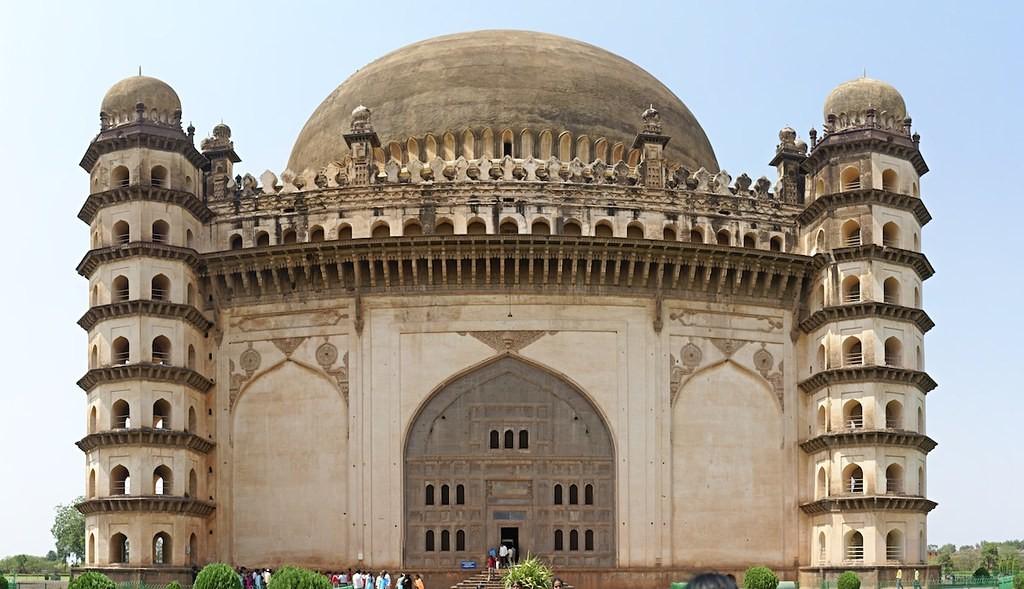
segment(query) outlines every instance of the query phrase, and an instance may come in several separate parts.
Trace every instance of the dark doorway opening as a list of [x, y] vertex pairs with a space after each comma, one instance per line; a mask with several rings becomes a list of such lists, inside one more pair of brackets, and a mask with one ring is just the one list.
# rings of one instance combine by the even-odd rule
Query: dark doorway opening
[[521, 553], [519, 543], [519, 527], [500, 527], [500, 544], [510, 547], [515, 549], [515, 558], [518, 560]]

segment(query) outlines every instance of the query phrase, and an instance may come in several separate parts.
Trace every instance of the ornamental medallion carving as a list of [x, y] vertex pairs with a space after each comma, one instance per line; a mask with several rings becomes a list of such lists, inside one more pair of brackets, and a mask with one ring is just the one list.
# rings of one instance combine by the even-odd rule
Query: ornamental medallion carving
[[780, 405], [784, 411], [784, 384], [783, 369], [784, 363], [780, 362], [778, 371], [772, 372], [774, 365], [774, 357], [766, 348], [766, 344], [761, 342], [761, 349], [755, 352], [753, 356], [753, 360], [755, 368], [770, 384], [779, 401]]
[[325, 370], [335, 363], [338, 357], [338, 350], [332, 343], [324, 343], [317, 348], [316, 353], [316, 360]]

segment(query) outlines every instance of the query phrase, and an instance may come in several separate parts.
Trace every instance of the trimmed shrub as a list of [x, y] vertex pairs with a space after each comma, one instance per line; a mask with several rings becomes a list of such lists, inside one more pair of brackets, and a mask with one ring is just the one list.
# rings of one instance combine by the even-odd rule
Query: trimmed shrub
[[8, 582], [6, 578], [2, 575], [0, 575], [0, 589], [8, 589]]
[[207, 565], [201, 570], [196, 578], [193, 589], [242, 589], [241, 579], [238, 575], [229, 565], [221, 563], [213, 563]]
[[973, 574], [973, 577], [990, 577], [991, 575], [989, 571], [983, 566], [976, 568]]
[[[1013, 578], [1013, 585], [1014, 589], [1024, 589], [1024, 571], [1016, 574]], [[4, 589], [1, 585], [0, 589]]]
[[181, 589], [181, 584], [177, 581], [172, 581], [166, 585], [165, 589]]
[[108, 577], [102, 573], [94, 572], [86, 572], [74, 579], [69, 585], [69, 589], [115, 589], [115, 583]]
[[522, 589], [551, 589], [553, 581], [553, 574], [550, 568], [535, 556], [531, 555], [510, 567], [503, 580], [505, 589], [511, 589], [514, 584], [518, 583]]
[[745, 589], [777, 589], [779, 582], [777, 575], [769, 568], [761, 566], [756, 566], [748, 569], [744, 575], [743, 585]]
[[858, 575], [852, 571], [846, 571], [839, 576], [837, 580], [837, 589], [860, 589], [861, 583]]
[[291, 566], [286, 566], [274, 571], [268, 589], [333, 589], [331, 582], [327, 577], [311, 570], [299, 567]]

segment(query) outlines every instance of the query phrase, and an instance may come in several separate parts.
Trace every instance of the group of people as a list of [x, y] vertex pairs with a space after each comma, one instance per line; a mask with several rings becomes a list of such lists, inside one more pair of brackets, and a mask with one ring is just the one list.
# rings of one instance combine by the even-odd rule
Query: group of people
[[267, 589], [271, 579], [272, 573], [270, 568], [261, 568], [249, 570], [245, 567], [241, 567], [236, 570], [242, 583], [243, 589]]
[[511, 565], [517, 563], [517, 552], [514, 545], [507, 545], [503, 543], [497, 548], [489, 548], [487, 561], [489, 570], [496, 569], [506, 568]]
[[[376, 574], [370, 571], [357, 570], [353, 572], [350, 568], [346, 571], [331, 573], [319, 572], [329, 579], [333, 587], [338, 588], [350, 585], [354, 589], [425, 589], [424, 583], [420, 575], [403, 573], [393, 582], [390, 574], [386, 570]], [[273, 571], [269, 568], [248, 569], [240, 566], [236, 571], [244, 589], [268, 589]]]

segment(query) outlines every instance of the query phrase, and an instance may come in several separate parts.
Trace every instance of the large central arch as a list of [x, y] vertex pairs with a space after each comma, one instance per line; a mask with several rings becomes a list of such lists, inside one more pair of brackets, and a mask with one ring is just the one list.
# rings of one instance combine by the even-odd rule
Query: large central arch
[[520, 554], [537, 554], [559, 566], [615, 566], [615, 449], [608, 426], [596, 408], [578, 388], [560, 376], [513, 356], [503, 356], [457, 377], [435, 390], [413, 420], [405, 446], [405, 496], [406, 522], [404, 556], [405, 566], [457, 568], [459, 560], [477, 559], [504, 540], [514, 540]]

